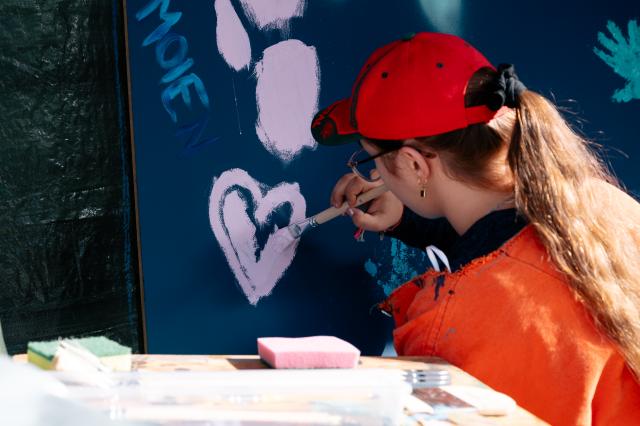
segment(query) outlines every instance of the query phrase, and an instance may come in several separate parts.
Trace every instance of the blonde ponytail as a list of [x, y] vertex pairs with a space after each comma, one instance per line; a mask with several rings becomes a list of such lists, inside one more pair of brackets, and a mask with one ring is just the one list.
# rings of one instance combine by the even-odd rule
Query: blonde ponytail
[[508, 161], [513, 174], [516, 206], [535, 228], [555, 265], [568, 277], [568, 282], [578, 298], [590, 312], [598, 328], [617, 345], [636, 377], [640, 377], [640, 248], [638, 217], [624, 217], [630, 212], [619, 206], [607, 206], [608, 194], [619, 189], [605, 188], [617, 184], [585, 140], [573, 132], [555, 107], [547, 99], [531, 91], [525, 91], [520, 96], [520, 105], [516, 110], [508, 152]]

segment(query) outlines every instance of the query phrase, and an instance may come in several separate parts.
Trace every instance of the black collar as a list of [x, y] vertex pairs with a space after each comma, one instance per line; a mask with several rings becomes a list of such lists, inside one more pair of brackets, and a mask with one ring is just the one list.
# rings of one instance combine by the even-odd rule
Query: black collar
[[450, 247], [447, 253], [452, 271], [456, 271], [474, 259], [484, 256], [496, 250], [519, 232], [527, 225], [528, 221], [513, 208], [491, 212], [477, 221], [462, 235], [457, 238]]

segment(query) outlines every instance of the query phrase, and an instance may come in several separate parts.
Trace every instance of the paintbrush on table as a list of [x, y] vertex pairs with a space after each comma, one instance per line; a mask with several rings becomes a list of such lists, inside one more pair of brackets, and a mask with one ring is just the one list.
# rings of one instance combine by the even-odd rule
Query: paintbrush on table
[[[281, 252], [300, 238], [303, 233], [309, 229], [316, 227], [333, 219], [344, 214], [351, 206], [345, 201], [341, 207], [331, 207], [323, 211], [300, 222], [294, 223], [275, 232], [276, 242], [276, 250]], [[357, 197], [355, 207], [361, 206], [379, 197], [388, 190], [384, 184], [361, 194]]]

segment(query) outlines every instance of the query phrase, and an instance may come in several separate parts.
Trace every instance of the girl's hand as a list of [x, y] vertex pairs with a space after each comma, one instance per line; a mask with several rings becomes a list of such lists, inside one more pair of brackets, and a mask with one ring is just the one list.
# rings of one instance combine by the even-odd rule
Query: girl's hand
[[355, 226], [360, 227], [368, 231], [378, 232], [387, 230], [398, 223], [402, 216], [404, 206], [400, 200], [393, 194], [389, 191], [372, 201], [366, 213], [355, 207], [356, 200], [359, 195], [383, 184], [383, 181], [367, 182], [351, 172], [341, 178], [336, 184], [331, 195], [331, 204], [335, 207], [339, 208], [346, 200], [351, 208], [346, 212], [350, 215]]

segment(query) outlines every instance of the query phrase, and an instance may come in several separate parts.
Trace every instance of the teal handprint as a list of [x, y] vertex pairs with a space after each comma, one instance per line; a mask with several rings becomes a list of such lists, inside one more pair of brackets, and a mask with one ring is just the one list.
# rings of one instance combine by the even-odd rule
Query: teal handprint
[[604, 52], [596, 47], [594, 49], [595, 54], [613, 69], [615, 73], [627, 80], [627, 84], [624, 88], [616, 90], [613, 95], [613, 100], [617, 102], [627, 102], [633, 99], [640, 99], [640, 30], [635, 20], [630, 20], [628, 24], [628, 40], [626, 39], [617, 25], [611, 21], [607, 21], [607, 27], [613, 38], [613, 40], [601, 32], [598, 32], [598, 40], [605, 48], [609, 50], [610, 54]]

